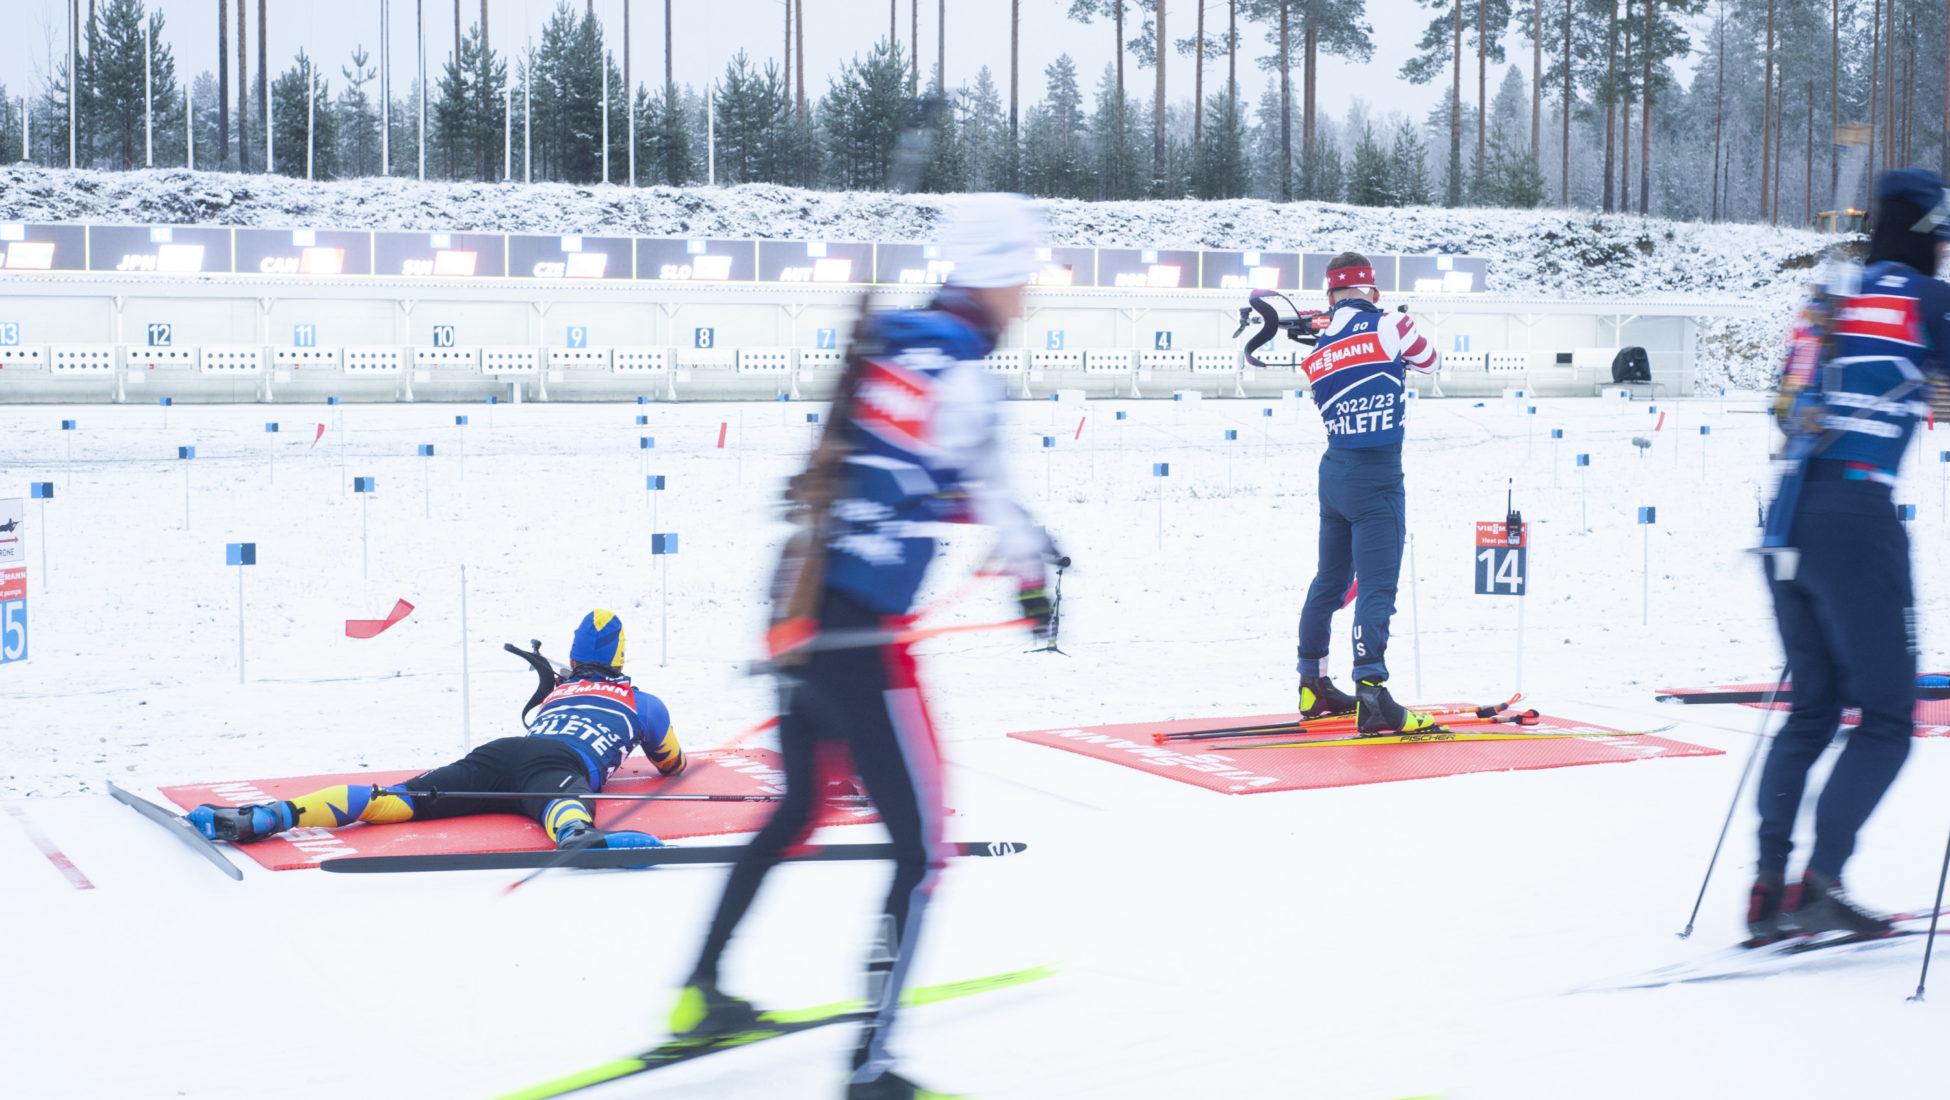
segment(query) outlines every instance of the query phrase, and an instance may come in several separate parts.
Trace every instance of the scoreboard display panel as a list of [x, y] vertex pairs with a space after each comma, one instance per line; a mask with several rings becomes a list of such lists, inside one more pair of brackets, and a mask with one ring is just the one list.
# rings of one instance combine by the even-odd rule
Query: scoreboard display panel
[[875, 281], [882, 284], [901, 285], [924, 285], [945, 283], [954, 263], [943, 259], [938, 245], [906, 244], [876, 244], [875, 249]]
[[372, 234], [364, 231], [298, 230], [241, 228], [235, 231], [235, 270], [242, 274], [333, 276], [364, 276], [373, 274]]
[[81, 271], [87, 268], [86, 228], [76, 225], [36, 225], [20, 223], [0, 223], [0, 271]]
[[1199, 287], [1206, 289], [1231, 290], [1289, 290], [1297, 287], [1300, 273], [1299, 253], [1250, 251], [1202, 251]]
[[506, 238], [501, 234], [464, 233], [380, 232], [374, 234], [374, 273], [378, 275], [447, 278], [498, 278], [506, 276]]
[[1483, 293], [1486, 289], [1488, 262], [1487, 258], [1445, 255], [1441, 256], [1402, 256], [1400, 264], [1400, 283], [1403, 290], [1410, 292], [1456, 294]]
[[633, 247], [629, 237], [510, 235], [508, 239], [509, 274], [518, 278], [610, 280], [627, 280], [633, 278]]
[[1053, 246], [1036, 249], [1041, 270], [1028, 285], [1042, 287], [1090, 287], [1095, 285], [1096, 267], [1096, 250], [1088, 247]]
[[155, 226], [151, 227], [95, 227], [88, 231], [88, 270], [169, 274], [232, 273], [231, 232], [228, 228]]
[[[1308, 253], [1301, 256], [1301, 290], [1326, 292], [1326, 266], [1337, 253]], [[1397, 269], [1398, 257], [1394, 255], [1368, 255], [1375, 274], [1377, 287], [1383, 293], [1398, 290]]]
[[758, 281], [775, 283], [860, 284], [875, 282], [874, 247], [871, 243], [811, 241], [807, 242], [759, 241], [758, 246]]
[[1199, 252], [1191, 250], [1118, 249], [1104, 248], [1097, 250], [1096, 286], [1132, 289], [1172, 289], [1195, 288], [1200, 285]]
[[636, 279], [675, 282], [750, 282], [757, 278], [757, 243], [751, 240], [640, 238], [636, 240]]

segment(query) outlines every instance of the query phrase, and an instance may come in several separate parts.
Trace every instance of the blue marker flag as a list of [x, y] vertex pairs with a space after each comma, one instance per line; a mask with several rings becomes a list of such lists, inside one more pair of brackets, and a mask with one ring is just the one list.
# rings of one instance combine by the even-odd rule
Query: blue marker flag
[[1638, 523], [1648, 525], [1656, 523], [1656, 507], [1648, 506], [1642, 506], [1638, 508]]
[[1537, 406], [1527, 406], [1527, 415], [1535, 415], [1537, 412]]
[[226, 565], [235, 566], [254, 565], [256, 560], [255, 543], [227, 543], [226, 548]]
[[276, 433], [280, 431], [279, 422], [266, 422], [264, 431], [268, 433]]
[[1154, 477], [1166, 477], [1169, 473], [1169, 463], [1154, 463], [1152, 467], [1152, 472]]
[[[639, 405], [643, 405], [647, 404], [649, 400], [647, 396], [640, 395], [636, 398]], [[781, 398], [783, 401], [784, 397], [782, 394]]]
[[1578, 454], [1576, 457], [1576, 466], [1581, 467], [1588, 467], [1590, 464], [1590, 458], [1589, 454]]
[[1053, 448], [1055, 445], [1055, 438], [1052, 436], [1041, 436], [1042, 443], [1042, 447], [1047, 448]]
[[1711, 434], [1711, 427], [1708, 425], [1701, 425], [1699, 428], [1699, 435], [1706, 436]]
[[1175, 401], [1183, 401], [1183, 392], [1174, 392], [1172, 398]]
[[646, 475], [646, 491], [655, 490], [665, 490], [665, 475]]
[[61, 422], [61, 430], [67, 431], [76, 429], [77, 421], [70, 419], [63, 419]]
[[1900, 504], [1896, 506], [1897, 518], [1901, 521], [1906, 522], [1914, 520], [1915, 516], [1915, 504]]
[[158, 402], [160, 406], [168, 407], [173, 405], [173, 399], [169, 397], [161, 397]]
[[635, 419], [635, 423], [640, 426], [647, 426], [648, 420], [646, 415], [638, 415]]
[[1056, 393], [1051, 393], [1050, 398], [1051, 402], [1056, 402], [1060, 400], [1060, 395]]
[[1266, 407], [1262, 409], [1262, 417], [1269, 417], [1273, 416], [1273, 409], [1270, 407]]
[[329, 406], [336, 406], [340, 404], [340, 398], [336, 396], [332, 396], [327, 399]]
[[469, 422], [469, 418], [465, 415], [456, 415], [455, 420], [455, 424], [458, 426], [466, 426]]
[[54, 497], [54, 482], [33, 482], [30, 486], [30, 499], [50, 499]]
[[676, 554], [678, 550], [679, 535], [675, 533], [652, 533], [652, 555]]
[[[778, 395], [777, 400], [782, 403], [788, 402], [790, 399], [788, 394], [782, 393]], [[643, 399], [640, 399], [641, 404]]]
[[498, 397], [495, 395], [488, 395], [485, 399], [485, 403], [489, 405], [494, 405], [498, 403]]
[[819, 423], [820, 417], [817, 412], [806, 413], [806, 423], [811, 424], [815, 424]]
[[194, 446], [178, 446], [178, 459], [193, 459], [196, 454], [196, 450]]
[[1225, 432], [1225, 439], [1228, 441], [1232, 441], [1238, 438], [1237, 430], [1233, 429], [1227, 429]]
[[435, 447], [431, 444], [419, 444], [417, 452], [420, 457], [432, 457], [435, 453]]
[[654, 449], [655, 445], [654, 437], [648, 436], [644, 436], [639, 439], [640, 449]]
[[1550, 433], [1550, 438], [1555, 440], [1563, 438], [1563, 429], [1559, 428], [1553, 428]]
[[1939, 462], [1950, 463], [1950, 450], [1940, 452]]
[[1126, 411], [1118, 410], [1115, 415], [1115, 420], [1126, 420], [1128, 416]]
[[1648, 414], [1656, 414], [1659, 408], [1655, 405], [1648, 405]]
[[375, 491], [375, 477], [354, 477], [353, 482], [353, 491], [360, 493], [370, 493]]

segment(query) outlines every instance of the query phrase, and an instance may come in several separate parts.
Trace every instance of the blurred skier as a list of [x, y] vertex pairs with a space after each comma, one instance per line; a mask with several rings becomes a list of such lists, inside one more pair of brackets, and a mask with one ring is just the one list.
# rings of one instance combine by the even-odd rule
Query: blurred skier
[[[1890, 930], [1889, 922], [1851, 902], [1839, 881], [1860, 829], [1903, 766], [1913, 734], [1916, 642], [1908, 542], [1892, 504], [1892, 488], [1916, 423], [1928, 413], [1925, 384], [1943, 385], [1950, 346], [1950, 285], [1932, 277], [1950, 252], [1950, 191], [1936, 173], [1901, 169], [1879, 177], [1867, 263], [1850, 286], [1830, 287], [1812, 303], [1790, 346], [1776, 415], [1801, 468], [1784, 479], [1769, 516], [1770, 531], [1785, 525], [1785, 545], [1764, 560], [1794, 691], [1792, 713], [1772, 743], [1761, 776], [1758, 874], [1748, 902], [1749, 928], [1756, 942], [1831, 930], [1874, 935]], [[1785, 873], [1808, 772], [1837, 732], [1845, 706], [1862, 711], [1814, 809], [1815, 843], [1800, 881], [1787, 886]]]
[[904, 626], [936, 544], [929, 523], [986, 523], [996, 528], [995, 566], [1017, 579], [1021, 612], [1042, 636], [1051, 620], [1044, 571], [1054, 552], [1047, 536], [1006, 494], [995, 438], [999, 392], [980, 362], [1022, 310], [1023, 288], [1040, 269], [1041, 221], [1019, 196], [977, 195], [961, 199], [943, 230], [942, 252], [955, 265], [942, 289], [925, 308], [871, 315], [857, 336], [821, 442], [787, 494], [803, 526], [786, 549], [775, 582], [771, 646], [782, 671], [780, 735], [787, 789], [781, 804], [734, 867], [696, 963], [669, 1021], [680, 1038], [764, 1029], [752, 1005], [718, 990], [720, 958], [769, 870], [807, 834], [824, 773], [851, 767], [863, 782], [897, 849], [894, 875], [867, 968], [868, 1021], [855, 1051], [846, 1095], [852, 1100], [934, 1096], [893, 1072], [888, 1043], [932, 888], [943, 866], [940, 759], [909, 646], [891, 639]]
[[[185, 815], [206, 837], [240, 843], [261, 840], [291, 828], [344, 826], [358, 821], [381, 824], [495, 813], [519, 813], [538, 821], [559, 849], [661, 847], [658, 838], [638, 831], [606, 831], [595, 828], [590, 803], [577, 795], [599, 792], [630, 752], [638, 746], [663, 776], [676, 775], [687, 763], [662, 700], [635, 687], [621, 671], [626, 641], [621, 620], [609, 610], [594, 610], [583, 618], [572, 637], [570, 673], [542, 697], [526, 735], [490, 740], [456, 762], [394, 785], [339, 784], [289, 800], [229, 807], [202, 804]], [[443, 790], [490, 792], [550, 792], [521, 800], [446, 797], [431, 793]]]
[[[1411, 731], [1431, 723], [1405, 708], [1388, 694], [1385, 655], [1405, 538], [1405, 498], [1401, 457], [1405, 415], [1405, 371], [1432, 372], [1439, 353], [1405, 313], [1383, 312], [1372, 266], [1362, 254], [1345, 252], [1331, 259], [1326, 270], [1330, 316], [1302, 367], [1327, 430], [1327, 447], [1319, 466], [1318, 568], [1304, 604], [1299, 625], [1300, 708], [1306, 718], [1357, 711], [1359, 732], [1369, 734]], [[1358, 578], [1353, 637], [1355, 696], [1335, 687], [1325, 672], [1332, 620]]]

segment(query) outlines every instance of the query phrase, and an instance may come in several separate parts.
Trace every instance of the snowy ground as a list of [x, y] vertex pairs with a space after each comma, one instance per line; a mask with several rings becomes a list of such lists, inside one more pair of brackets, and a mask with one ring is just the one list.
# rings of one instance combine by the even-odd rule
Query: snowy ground
[[[1317, 418], [1293, 402], [1010, 404], [1008, 439], [1021, 486], [1077, 564], [1065, 581], [1063, 657], [1022, 654], [1022, 638], [973, 634], [931, 644], [925, 667], [950, 762], [952, 838], [1029, 841], [1024, 857], [957, 863], [945, 879], [916, 975], [930, 983], [1060, 960], [1064, 974], [1037, 986], [911, 1012], [898, 1042], [912, 1074], [935, 1087], [985, 1097], [1237, 1096], [1526, 1098], [1925, 1095], [1940, 1087], [1945, 1001], [1907, 1005], [1921, 947], [1769, 979], [1628, 993], [1567, 995], [1570, 987], [1707, 951], [1735, 938], [1753, 850], [1745, 806], [1693, 944], [1674, 941], [1757, 722], [1752, 709], [1659, 707], [1654, 687], [1767, 679], [1779, 655], [1749, 547], [1766, 446], [1757, 397], [1659, 404], [1668, 417], [1643, 458], [1629, 442], [1659, 419], [1640, 403], [1428, 401], [1414, 411], [1407, 465], [1416, 584], [1404, 590], [1392, 660], [1401, 695], [1431, 699], [1500, 697], [1514, 688], [1518, 639], [1513, 601], [1471, 595], [1471, 521], [1501, 517], [1507, 478], [1535, 534], [1521, 682], [1544, 710], [1627, 727], [1681, 718], [1676, 735], [1728, 755], [1231, 798], [1005, 737], [1013, 729], [1277, 711], [1293, 705], [1293, 622], [1312, 564]], [[499, 901], [507, 874], [351, 877], [248, 869], [236, 885], [100, 792], [105, 779], [128, 786], [438, 764], [462, 751], [460, 565], [466, 564], [472, 741], [511, 732], [532, 675], [498, 645], [537, 636], [559, 655], [577, 616], [597, 605], [624, 615], [636, 680], [668, 701], [687, 746], [710, 747], [771, 713], [765, 685], [738, 671], [756, 652], [777, 485], [809, 443], [802, 405], [649, 406], [657, 448], [645, 464], [633, 405], [473, 408], [463, 477], [451, 406], [342, 407], [315, 451], [291, 409], [270, 437], [260, 407], [0, 408], [0, 494], [51, 478], [45, 592], [37, 532], [30, 542], [31, 662], [4, 667], [0, 801], [65, 852], [96, 888], [71, 888], [12, 817], [0, 823], [2, 1096], [330, 1098], [354, 1089], [439, 1098], [489, 1096], [654, 1042], [722, 879], [720, 868], [554, 875]], [[778, 871], [729, 956], [726, 986], [781, 1008], [850, 997], [885, 868], [822, 864]], [[1868, 902], [1902, 909], [1927, 903], [1942, 850], [1950, 744], [1925, 739], [1865, 836], [1850, 884]], [[833, 1029], [639, 1078], [600, 1096], [832, 1097], [848, 1036]], [[1925, 665], [1950, 664], [1940, 439], [1926, 433], [1897, 499], [1912, 502]], [[255, 540], [260, 563], [244, 571], [249, 683], [237, 685], [237, 577], [222, 548]], [[983, 546], [963, 531], [933, 575], [935, 596], [960, 586]], [[681, 534], [681, 554], [653, 561], [644, 471], [668, 476], [654, 528]], [[345, 640], [343, 619], [381, 616], [402, 596], [418, 609], [378, 640]], [[941, 621], [1007, 617], [1005, 593], [987, 588]], [[668, 562], [669, 659], [659, 668], [662, 566]], [[1151, 462], [1169, 461], [1161, 542]], [[1641, 625], [1641, 556], [1651, 560], [1649, 625]], [[369, 501], [345, 490], [352, 475], [379, 479]], [[1572, 456], [1591, 453], [1587, 503]], [[1649, 535], [1634, 522], [1641, 504], [1659, 508]], [[362, 579], [361, 520], [370, 534], [370, 579]]]

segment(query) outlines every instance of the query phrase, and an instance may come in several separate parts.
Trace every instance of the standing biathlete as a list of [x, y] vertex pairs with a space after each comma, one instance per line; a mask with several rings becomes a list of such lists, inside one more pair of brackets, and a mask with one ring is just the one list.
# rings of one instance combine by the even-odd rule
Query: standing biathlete
[[[633, 749], [639, 748], [663, 776], [679, 774], [686, 762], [662, 700], [634, 686], [622, 672], [625, 642], [622, 621], [606, 609], [589, 612], [576, 628], [570, 650], [571, 670], [542, 697], [525, 735], [491, 739], [455, 762], [392, 785], [340, 784], [292, 799], [230, 807], [200, 805], [185, 815], [206, 837], [238, 843], [257, 841], [293, 828], [335, 828], [359, 822], [385, 824], [495, 813], [518, 813], [539, 822], [558, 849], [661, 847], [661, 840], [641, 831], [596, 829], [587, 795], [599, 792]], [[441, 791], [532, 794], [520, 799], [446, 796]]]
[[[1416, 729], [1429, 721], [1397, 703], [1388, 693], [1385, 656], [1405, 537], [1405, 503], [1401, 454], [1404, 435], [1406, 370], [1428, 373], [1437, 365], [1438, 353], [1407, 314], [1383, 312], [1372, 266], [1362, 254], [1347, 252], [1335, 256], [1326, 268], [1330, 318], [1302, 366], [1327, 430], [1327, 448], [1318, 467], [1319, 525], [1317, 570], [1301, 613], [1298, 643], [1301, 711], [1307, 718], [1356, 711], [1361, 734], [1377, 734]], [[1355, 697], [1339, 690], [1325, 673], [1332, 618], [1358, 580], [1352, 637]]]
[[697, 962], [672, 1014], [669, 1027], [678, 1037], [716, 1035], [764, 1028], [752, 1005], [718, 990], [720, 958], [768, 872], [808, 834], [825, 773], [857, 774], [887, 829], [896, 854], [894, 874], [868, 961], [866, 1003], [873, 1014], [860, 1036], [846, 1090], [849, 1100], [934, 1096], [893, 1072], [887, 1044], [933, 887], [943, 866], [941, 762], [910, 648], [894, 638], [909, 625], [914, 597], [935, 550], [935, 523], [981, 522], [997, 529], [991, 569], [1016, 577], [1022, 614], [1044, 633], [1051, 613], [1044, 582], [1051, 542], [1005, 492], [995, 437], [999, 391], [981, 362], [1022, 307], [1022, 288], [1039, 269], [1040, 222], [1016, 196], [984, 195], [963, 198], [944, 231], [941, 251], [955, 265], [946, 285], [924, 309], [875, 315], [857, 339], [822, 440], [789, 494], [804, 531], [787, 547], [775, 584], [774, 664], [780, 667], [780, 738], [787, 789], [777, 809], [734, 866]]
[[[1787, 478], [1769, 516], [1770, 531], [1786, 522], [1785, 546], [1764, 559], [1793, 690], [1792, 713], [1772, 742], [1760, 777], [1757, 879], [1749, 897], [1748, 922], [1755, 941], [1841, 930], [1869, 935], [1889, 931], [1889, 921], [1852, 903], [1839, 881], [1860, 830], [1904, 764], [1914, 732], [1916, 643], [1908, 541], [1891, 499], [1897, 473], [1917, 423], [1929, 414], [1928, 385], [1944, 385], [1950, 347], [1950, 285], [1931, 276], [1950, 254], [1950, 190], [1936, 173], [1902, 169], [1880, 177], [1868, 256], [1856, 286], [1834, 289], [1811, 304], [1807, 322], [1797, 327], [1783, 376], [1780, 421], [1791, 454], [1804, 456], [1797, 494]], [[1793, 831], [1811, 768], [1839, 730], [1844, 708], [1860, 708], [1860, 722], [1850, 731], [1814, 809], [1815, 842], [1800, 880], [1785, 883]]]

